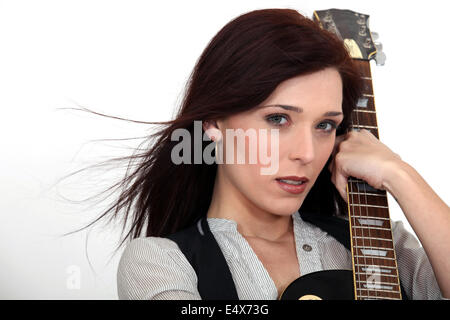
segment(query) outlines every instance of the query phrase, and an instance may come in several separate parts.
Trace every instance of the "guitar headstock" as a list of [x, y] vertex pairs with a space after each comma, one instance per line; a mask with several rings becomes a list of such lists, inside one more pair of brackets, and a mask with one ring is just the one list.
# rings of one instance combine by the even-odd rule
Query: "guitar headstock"
[[379, 65], [384, 65], [386, 57], [382, 50], [382, 43], [374, 42], [378, 37], [377, 33], [372, 33], [369, 28], [369, 15], [355, 12], [350, 10], [338, 9], [329, 9], [327, 10], [320, 10], [314, 11], [314, 20], [318, 21], [323, 28], [336, 34], [339, 38], [343, 40], [351, 56], [355, 59], [368, 60], [375, 59], [378, 66]]

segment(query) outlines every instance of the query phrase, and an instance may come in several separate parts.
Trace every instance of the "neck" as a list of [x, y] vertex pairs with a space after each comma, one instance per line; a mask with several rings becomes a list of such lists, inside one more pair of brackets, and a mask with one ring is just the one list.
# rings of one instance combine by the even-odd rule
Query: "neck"
[[207, 214], [207, 218], [220, 218], [236, 221], [238, 230], [245, 238], [256, 238], [274, 242], [283, 241], [293, 233], [293, 223], [291, 215], [277, 215], [269, 212], [257, 206], [240, 192], [233, 185], [225, 176], [219, 166], [215, 182], [211, 203]]

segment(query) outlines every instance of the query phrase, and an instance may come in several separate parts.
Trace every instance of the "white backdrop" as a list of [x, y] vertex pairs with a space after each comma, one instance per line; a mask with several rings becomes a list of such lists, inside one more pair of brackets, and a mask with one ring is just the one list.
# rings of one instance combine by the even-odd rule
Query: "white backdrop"
[[[127, 138], [143, 136], [148, 133], [148, 126], [123, 122], [76, 111], [56, 109], [82, 106], [114, 116], [143, 121], [161, 121], [171, 119], [181, 99], [183, 87], [197, 59], [212, 37], [230, 20], [248, 11], [265, 8], [293, 8], [310, 17], [314, 10], [333, 8], [351, 9], [371, 16], [370, 29], [379, 33], [387, 56], [386, 65], [381, 67], [372, 66], [380, 135], [381, 140], [406, 161], [413, 165], [444, 201], [449, 202], [450, 196], [448, 165], [449, 161], [448, 143], [450, 118], [447, 76], [450, 72], [446, 54], [450, 48], [447, 31], [447, 13], [445, 1], [308, 1], [163, 1], [60, 1], [0, 1], [0, 106], [1, 110], [0, 223], [0, 299], [116, 299], [116, 270], [121, 251], [112, 256], [119, 235], [118, 228], [93, 228], [88, 237], [86, 231], [65, 237], [60, 235], [83, 225], [97, 215], [105, 206], [88, 207], [64, 201], [64, 197], [79, 201], [110, 185], [122, 172], [120, 168], [103, 172], [95, 171], [57, 184], [58, 179], [76, 170], [114, 156], [130, 154], [131, 150], [116, 147], [137, 146], [136, 140], [125, 143], [91, 143], [96, 139]], [[389, 196], [391, 218], [402, 221], [411, 229], [396, 202]]]

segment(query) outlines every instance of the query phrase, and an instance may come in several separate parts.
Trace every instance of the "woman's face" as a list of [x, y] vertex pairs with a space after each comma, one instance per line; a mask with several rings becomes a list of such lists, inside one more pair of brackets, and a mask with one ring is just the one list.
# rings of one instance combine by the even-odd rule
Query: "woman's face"
[[[221, 172], [217, 175], [225, 180], [223, 184], [227, 190], [221, 190], [238, 200], [246, 199], [244, 202], [270, 213], [278, 215], [290, 215], [300, 207], [309, 191], [312, 187], [331, 154], [334, 146], [336, 129], [343, 119], [342, 108], [342, 83], [341, 78], [337, 70], [333, 68], [329, 68], [307, 75], [298, 76], [282, 82], [260, 106], [246, 112], [231, 116], [224, 120], [215, 122], [222, 134], [224, 153], [223, 158], [224, 164], [218, 165]], [[271, 161], [278, 161], [278, 169], [275, 173], [267, 175], [261, 174], [261, 168], [269, 168], [271, 164], [263, 164], [259, 155], [256, 164], [249, 163], [249, 136], [245, 136], [245, 164], [237, 164], [237, 140], [234, 136], [234, 158], [232, 164], [226, 164], [227, 144], [226, 129], [242, 129], [244, 133], [249, 129], [255, 129], [257, 140], [257, 155], [260, 154], [260, 129], [267, 129], [267, 150], [262, 150], [268, 157], [272, 157]], [[276, 179], [287, 176], [308, 177], [304, 192], [297, 194], [290, 193], [281, 188]], [[278, 159], [274, 159], [271, 150], [273, 142], [270, 138], [270, 129], [279, 129]], [[284, 109], [273, 105], [294, 106], [298, 111]]]

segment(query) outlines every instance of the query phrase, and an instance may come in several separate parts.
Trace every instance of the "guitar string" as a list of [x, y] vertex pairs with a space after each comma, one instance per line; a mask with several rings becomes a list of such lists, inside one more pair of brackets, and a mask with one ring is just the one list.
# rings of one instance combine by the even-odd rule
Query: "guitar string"
[[[360, 184], [356, 182], [356, 187], [358, 195], [357, 196], [358, 200], [358, 204], [361, 204], [361, 200], [360, 196], [361, 192], [360, 188]], [[358, 114], [356, 111], [356, 122], [357, 126], [356, 130], [359, 131], [359, 124], [360, 126]], [[366, 255], [362, 254], [363, 260], [365, 262], [363, 262], [367, 269], [367, 260]], [[357, 212], [359, 217], [362, 217], [361, 208], [361, 206], [356, 206], [358, 207]], [[364, 236], [360, 239], [362, 239], [362, 246], [365, 246], [365, 238]], [[359, 281], [359, 285], [361, 289], [365, 289], [364, 288], [361, 281]], [[366, 296], [368, 296], [369, 295], [368, 288], [366, 290]], [[361, 229], [361, 233], [363, 236], [364, 232], [364, 229]], [[358, 256], [359, 256], [359, 252], [357, 252], [362, 250], [360, 249], [356, 251]], [[355, 222], [357, 220], [355, 215]], [[366, 277], [367, 279], [367, 274]]]
[[[382, 291], [375, 290], [376, 296], [377, 298], [378, 296], [378, 292], [381, 296], [386, 295], [381, 292]], [[379, 272], [379, 282], [381, 282], [381, 272]], [[372, 243], [371, 242], [372, 238], [371, 237], [369, 238], [370, 244], [371, 248], [372, 247]], [[377, 270], [381, 269], [379, 265], [378, 264], [376, 270]], [[367, 194], [365, 194], [366, 199], [365, 200], [367, 205]], [[369, 78], [371, 79], [371, 75], [369, 73], [368, 77]], [[366, 212], [368, 212], [368, 207], [366, 207]], [[370, 73], [370, 63], [369, 65], [369, 71]], [[370, 234], [370, 228], [369, 230], [369, 236]], [[376, 123], [375, 124], [372, 125], [376, 125]], [[378, 135], [379, 137], [379, 132]], [[374, 126], [376, 127], [378, 126]], [[375, 130], [377, 130], [376, 128]], [[382, 210], [381, 208], [380, 210]], [[384, 222], [383, 223], [384, 225]], [[378, 249], [378, 246], [377, 247]], [[384, 249], [384, 246], [383, 247]]]
[[[364, 181], [359, 185], [363, 188], [364, 200], [362, 203], [360, 196], [360, 190], [358, 190], [358, 195], [359, 204], [360, 212], [359, 210], [360, 217], [364, 216], [362, 212], [364, 209], [361, 209], [361, 205], [364, 205], [365, 209], [366, 222], [370, 221], [368, 217], [369, 217], [367, 204], [367, 182]], [[365, 259], [366, 269], [365, 282], [367, 290], [367, 297], [369, 297], [369, 283], [368, 278], [369, 272], [368, 272], [366, 260]], [[373, 257], [371, 257], [371, 262], [370, 269], [370, 273], [376, 272], [378, 268], [372, 268], [375, 266]], [[368, 229], [369, 237], [369, 246], [372, 250], [372, 241], [371, 228], [369, 224]], [[356, 112], [356, 116], [358, 127], [358, 131], [361, 131], [359, 117], [359, 112]], [[366, 247], [366, 237], [363, 237], [363, 247]], [[365, 69], [362, 73], [364, 77], [369, 77], [369, 75], [364, 74]], [[376, 297], [378, 297], [378, 293], [375, 287], [374, 293], [375, 292]], [[369, 65], [368, 67], [370, 72], [370, 62], [367, 62]], [[363, 84], [365, 83], [363, 79]], [[360, 248], [361, 252], [362, 254], [362, 250]]]
[[[355, 253], [357, 257], [356, 260], [358, 266], [356, 271], [358, 272], [357, 275], [358, 281], [355, 285], [359, 291], [359, 296], [363, 295], [362, 294], [362, 291], [360, 275], [360, 268], [361, 268], [359, 263], [360, 255], [359, 256], [358, 251], [356, 248]], [[352, 226], [356, 226], [356, 221], [355, 206], [352, 206]], [[350, 182], [351, 191], [352, 197], [352, 203], [353, 201], [353, 182]], [[356, 187], [358, 194], [358, 203], [359, 201], [359, 189], [357, 184], [356, 183]], [[352, 124], [354, 124], [355, 120], [353, 116], [353, 111], [351, 115], [352, 120]], [[364, 256], [362, 256], [364, 260], [364, 265], [366, 265], [367, 267], [366, 261]], [[363, 229], [361, 229], [361, 235], [364, 233]], [[357, 116], [356, 122], [358, 125], [358, 118]], [[361, 237], [362, 241], [364, 242], [364, 237]], [[353, 130], [355, 129], [354, 126], [350, 129]], [[355, 242], [357, 245], [357, 240], [355, 237]], [[356, 234], [356, 228], [355, 229], [354, 228]], [[358, 299], [358, 297], [355, 298]], [[352, 232], [353, 234], [353, 229]]]
[[[357, 278], [358, 282], [355, 285], [357, 291], [357, 295], [355, 298], [357, 301], [359, 296], [361, 296], [361, 289], [359, 284], [361, 283], [360, 278], [360, 265], [359, 260], [360, 258], [356, 250], [355, 251], [356, 258], [353, 259], [357, 260], [353, 262], [355, 265], [355, 272], [357, 272]], [[351, 209], [352, 215], [351, 213], [352, 226], [355, 226], [356, 222], [356, 220], [354, 211], [354, 207], [353, 205]], [[353, 203], [353, 198], [354, 194], [353, 189], [353, 183], [349, 181], [351, 198], [351, 203]], [[351, 234], [352, 238], [353, 237], [353, 233], [356, 233], [356, 229], [352, 227]], [[353, 239], [356, 245], [357, 238]], [[354, 249], [354, 245], [352, 249]]]

